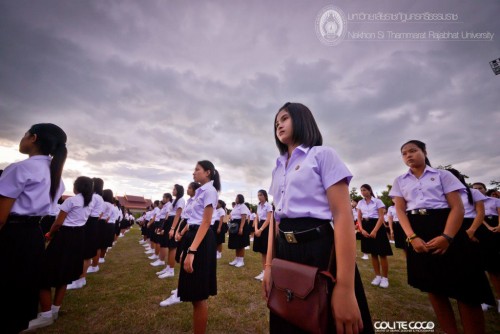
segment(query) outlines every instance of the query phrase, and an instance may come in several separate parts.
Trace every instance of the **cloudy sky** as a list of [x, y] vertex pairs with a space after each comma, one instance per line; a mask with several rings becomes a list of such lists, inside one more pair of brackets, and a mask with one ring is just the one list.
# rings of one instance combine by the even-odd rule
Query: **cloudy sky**
[[[470, 177], [470, 181], [500, 180], [500, 148], [498, 139], [500, 124], [500, 75], [495, 76], [488, 62], [500, 57], [499, 1], [453, 1], [415, 0], [334, 1], [344, 16], [345, 39], [334, 46], [324, 45], [317, 34], [315, 24], [330, 1], [289, 0], [271, 1], [41, 1], [0, 0], [0, 168], [25, 157], [17, 152], [19, 140], [32, 123], [55, 122], [67, 132], [69, 154], [63, 175], [67, 190], [78, 175], [98, 176], [119, 195], [132, 194], [158, 199], [176, 183], [188, 185], [197, 160], [206, 159], [213, 161], [222, 176], [222, 198], [230, 202], [238, 192], [255, 203], [257, 189], [269, 187], [271, 172], [278, 154], [273, 135], [273, 121], [278, 108], [287, 101], [302, 102], [313, 111], [324, 138], [324, 144], [334, 147], [355, 175], [352, 186], [368, 183], [380, 192], [406, 169], [399, 154], [400, 145], [411, 138], [427, 142], [429, 158], [434, 165], [452, 164]], [[448, 19], [434, 21], [376, 21], [354, 15], [362, 13], [439, 14]], [[390, 38], [391, 32], [423, 33], [425, 38]], [[457, 33], [460, 37], [430, 38], [441, 32]], [[367, 39], [355, 39], [355, 33], [363, 34]], [[485, 33], [472, 37], [466, 33]]]

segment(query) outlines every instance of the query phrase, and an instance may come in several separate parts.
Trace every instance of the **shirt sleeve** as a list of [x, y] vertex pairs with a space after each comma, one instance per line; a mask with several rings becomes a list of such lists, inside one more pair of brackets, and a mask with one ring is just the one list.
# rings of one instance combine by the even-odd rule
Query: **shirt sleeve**
[[474, 203], [480, 201], [484, 201], [488, 198], [485, 196], [479, 191], [475, 189], [471, 189], [472, 194]]
[[4, 170], [0, 179], [0, 195], [10, 198], [17, 199], [24, 190], [26, 185], [27, 181], [26, 173], [23, 172], [18, 164], [8, 166], [5, 170]]
[[376, 205], [377, 209], [384, 208], [385, 208], [385, 204], [381, 201], [383, 200], [377, 199], [376, 200]]
[[331, 186], [345, 179], [348, 186], [352, 177], [352, 175], [345, 164], [341, 160], [335, 151], [331, 148], [326, 148], [318, 152], [320, 153], [316, 155], [317, 162], [320, 169], [319, 173], [321, 177], [324, 188], [327, 189]]
[[403, 196], [400, 189], [399, 182], [399, 178], [396, 178], [393, 183], [392, 187], [389, 193], [389, 196], [393, 198], [396, 197], [403, 197]]
[[216, 208], [216, 204], [218, 200], [217, 192], [211, 191], [206, 191], [203, 200], [203, 207], [205, 208], [210, 205], [215, 209]]
[[440, 175], [442, 185], [444, 194], [447, 194], [457, 190], [465, 189], [465, 186], [450, 172], [446, 170], [438, 170]]
[[72, 197], [68, 198], [61, 204], [60, 209], [62, 211], [66, 212], [66, 213], [70, 212], [74, 205], [73, 202], [73, 198], [75, 197]]

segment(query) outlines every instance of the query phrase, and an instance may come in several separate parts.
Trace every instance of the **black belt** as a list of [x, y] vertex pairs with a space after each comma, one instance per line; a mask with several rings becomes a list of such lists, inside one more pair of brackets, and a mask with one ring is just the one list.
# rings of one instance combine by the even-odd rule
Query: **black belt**
[[406, 211], [406, 214], [409, 215], [430, 215], [440, 213], [442, 213], [446, 211], [450, 211], [450, 209], [449, 208], [435, 209], [428, 209], [423, 208], [419, 209], [415, 209]]
[[487, 215], [489, 216], [485, 216], [485, 218], [490, 220], [495, 219], [499, 218], [498, 217], [497, 215]]
[[7, 220], [7, 224], [21, 224], [38, 225], [45, 216], [37, 216], [17, 215], [9, 215]]
[[315, 228], [303, 231], [297, 232], [292, 231], [288, 232], [283, 231], [279, 229], [279, 235], [285, 240], [289, 243], [299, 243], [311, 241], [320, 238], [327, 230], [331, 228], [330, 224], [325, 224]]
[[377, 220], [378, 222], [378, 218], [362, 218], [363, 221]]

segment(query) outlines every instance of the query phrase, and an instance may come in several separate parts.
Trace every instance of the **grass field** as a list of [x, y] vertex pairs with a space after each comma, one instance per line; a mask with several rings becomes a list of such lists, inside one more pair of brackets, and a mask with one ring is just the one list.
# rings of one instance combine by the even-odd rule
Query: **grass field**
[[[59, 313], [59, 318], [53, 326], [36, 331], [39, 333], [191, 333], [192, 306], [189, 302], [163, 308], [158, 303], [169, 296], [171, 290], [177, 288], [178, 266], [174, 278], [158, 279], [155, 274], [161, 268], [149, 266], [150, 261], [144, 253], [143, 247], [139, 245], [140, 231], [135, 227], [112, 248], [98, 273], [89, 275], [87, 279], [88, 285], [83, 289], [69, 291]], [[208, 333], [268, 333], [268, 311], [264, 301], [261, 297], [261, 284], [253, 278], [260, 272], [260, 255], [247, 250], [244, 268], [235, 268], [227, 264], [234, 258], [234, 252], [224, 249], [222, 258], [218, 263], [218, 295], [209, 299], [209, 310]], [[432, 321], [437, 322], [426, 296], [406, 284], [406, 274], [404, 257], [402, 251], [394, 250], [395, 255], [389, 259], [390, 269], [389, 275], [390, 287], [386, 289], [371, 286], [370, 282], [373, 277], [370, 260], [365, 261], [358, 258], [358, 263], [369, 304], [373, 321]], [[488, 333], [500, 333], [500, 314], [489, 310], [485, 315]], [[443, 333], [437, 328], [433, 333]]]

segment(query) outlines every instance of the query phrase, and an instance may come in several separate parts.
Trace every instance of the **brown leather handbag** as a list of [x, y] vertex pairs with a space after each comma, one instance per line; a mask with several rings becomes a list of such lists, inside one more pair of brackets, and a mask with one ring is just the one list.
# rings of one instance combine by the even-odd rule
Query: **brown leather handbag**
[[331, 293], [336, 280], [331, 273], [332, 265], [332, 261], [335, 261], [335, 252], [333, 248], [328, 271], [320, 271], [319, 268], [275, 258], [272, 261], [271, 279], [272, 279], [271, 289], [268, 298], [268, 308], [274, 313], [288, 322], [310, 333], [316, 333], [321, 334], [326, 333], [334, 325], [329, 323], [329, 315], [331, 312]]

